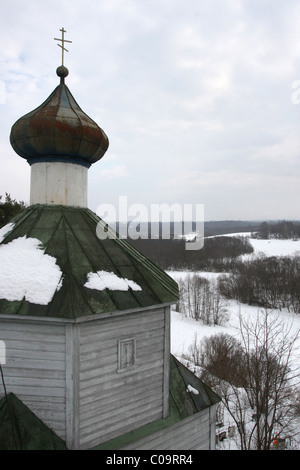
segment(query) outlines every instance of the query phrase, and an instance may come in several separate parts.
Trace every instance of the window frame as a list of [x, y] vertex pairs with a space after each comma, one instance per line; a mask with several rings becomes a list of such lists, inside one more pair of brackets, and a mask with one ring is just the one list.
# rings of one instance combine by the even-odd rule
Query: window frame
[[[136, 364], [136, 339], [133, 337], [127, 337], [118, 340], [118, 365], [117, 372], [123, 372], [134, 369]], [[122, 358], [123, 352], [123, 346], [127, 343], [132, 345], [132, 359], [129, 363], [124, 365], [125, 358], [123, 356]]]

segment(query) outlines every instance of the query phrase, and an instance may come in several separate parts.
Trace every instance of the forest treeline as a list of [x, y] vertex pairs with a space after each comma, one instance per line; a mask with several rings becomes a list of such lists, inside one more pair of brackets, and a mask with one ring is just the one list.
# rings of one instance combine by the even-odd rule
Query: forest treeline
[[163, 269], [196, 270], [210, 270], [227, 271], [233, 267], [236, 258], [243, 254], [248, 254], [253, 252], [253, 248], [247, 237], [217, 236], [219, 237], [207, 238], [205, 239], [203, 248], [199, 250], [186, 250], [186, 241], [171, 239], [142, 239], [132, 240], [128, 239], [129, 243]]
[[0, 195], [0, 228], [7, 224], [14, 217], [23, 210], [26, 208], [25, 203], [22, 201], [18, 201], [14, 199], [11, 198], [10, 194], [6, 192], [4, 200], [2, 195]]
[[257, 231], [252, 234], [253, 239], [254, 238], [267, 239], [271, 238], [282, 239], [298, 239], [300, 236], [300, 222], [284, 221], [279, 221], [277, 222], [262, 222], [259, 226]]
[[300, 313], [300, 256], [287, 257], [267, 257], [261, 256], [250, 260], [236, 263], [233, 272], [228, 275], [219, 277], [218, 286], [220, 294], [229, 299], [236, 299], [243, 303], [251, 305], [255, 305], [266, 308], [278, 309], [280, 310], [284, 308], [291, 312]]

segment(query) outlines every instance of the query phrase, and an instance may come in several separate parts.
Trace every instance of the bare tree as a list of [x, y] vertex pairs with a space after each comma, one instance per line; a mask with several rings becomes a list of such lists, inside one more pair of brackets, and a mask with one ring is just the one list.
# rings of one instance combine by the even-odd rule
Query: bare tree
[[188, 275], [184, 280], [180, 280], [179, 285], [180, 298], [177, 307], [180, 312], [186, 316], [192, 317], [197, 321], [201, 321], [207, 325], [223, 325], [228, 319], [228, 313], [226, 308], [224, 299], [219, 292], [214, 283], [209, 281], [205, 278], [196, 274]]
[[190, 352], [190, 361], [197, 360], [202, 372], [201, 376], [220, 396], [224, 405], [235, 424], [238, 432], [239, 446], [240, 450], [271, 450], [276, 435], [292, 437], [294, 433], [293, 424], [297, 410], [299, 394], [299, 366], [294, 362], [296, 343], [299, 337], [299, 331], [292, 332], [292, 325], [285, 324], [272, 312], [266, 310], [258, 312], [256, 318], [249, 320], [240, 315], [239, 324], [239, 333], [237, 337], [221, 334], [205, 339], [203, 344], [192, 345]]
[[[244, 351], [245, 362], [244, 364], [247, 383], [242, 396], [242, 401], [235, 399], [242, 425], [239, 431], [244, 449], [269, 450], [276, 434], [286, 434], [292, 432], [291, 424], [294, 418], [295, 410], [295, 391], [299, 385], [299, 367], [294, 361], [294, 353], [299, 334], [298, 330], [293, 333], [291, 324], [285, 324], [277, 315], [267, 310], [259, 311], [255, 319], [246, 321], [240, 314], [240, 333], [242, 347]], [[251, 409], [251, 421], [245, 412], [243, 417], [241, 411], [245, 410], [245, 406]], [[233, 394], [237, 397], [237, 389]]]

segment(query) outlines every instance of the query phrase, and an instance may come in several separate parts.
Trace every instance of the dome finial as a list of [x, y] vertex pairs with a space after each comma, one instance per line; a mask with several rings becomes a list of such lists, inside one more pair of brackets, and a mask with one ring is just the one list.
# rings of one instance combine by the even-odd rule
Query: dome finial
[[61, 78], [61, 82], [64, 82], [64, 78], [68, 75], [69, 71], [68, 70], [64, 65], [64, 51], [69, 52], [64, 46], [65, 42], [72, 43], [72, 41], [66, 40], [64, 37], [64, 33], [66, 33], [66, 31], [63, 26], [60, 30], [62, 34], [62, 38], [54, 38], [54, 40], [61, 41], [62, 44], [57, 44], [62, 50], [62, 65], [58, 67], [56, 71], [57, 75]]

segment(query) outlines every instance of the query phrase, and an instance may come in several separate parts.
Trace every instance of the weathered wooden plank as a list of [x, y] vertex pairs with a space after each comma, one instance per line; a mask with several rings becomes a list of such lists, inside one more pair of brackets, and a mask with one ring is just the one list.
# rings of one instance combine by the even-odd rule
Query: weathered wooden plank
[[6, 387], [14, 387], [14, 385], [19, 385], [20, 383], [25, 387], [29, 387], [34, 388], [38, 387], [41, 390], [43, 387], [49, 390], [56, 388], [64, 388], [65, 382], [64, 374], [58, 378], [52, 378], [54, 377], [49, 378], [37, 377], [39, 376], [34, 377], [33, 372], [31, 377], [26, 376], [22, 377], [18, 376], [9, 376], [7, 373], [5, 379]]
[[191, 448], [202, 450], [209, 449], [209, 423], [208, 410], [205, 410], [181, 421], [175, 425], [148, 436], [122, 447], [125, 450], [133, 449], [138, 450], [164, 449], [173, 450], [191, 450]]
[[139, 390], [139, 395], [142, 391], [147, 397], [148, 391], [152, 391], [156, 389], [160, 390], [162, 386], [162, 380], [160, 374], [156, 375], [153, 375], [152, 380], [148, 378], [143, 385], [138, 382], [132, 382], [131, 384], [123, 385], [121, 391], [118, 382], [115, 382], [114, 386], [110, 386], [96, 387], [91, 389], [87, 388], [80, 392], [80, 402], [83, 407], [85, 403], [89, 403], [93, 402], [97, 403], [101, 400], [104, 403], [110, 403], [119, 402], [124, 399], [124, 395], [128, 396], [128, 400], [130, 395], [135, 393], [136, 390]]
[[131, 335], [127, 335], [126, 337], [122, 338], [114, 338], [113, 340], [95, 344], [93, 349], [90, 345], [89, 348], [85, 348], [81, 347], [80, 352], [81, 362], [89, 361], [92, 359], [98, 359], [105, 358], [110, 355], [116, 353], [118, 349], [118, 344], [119, 340], [129, 338], [134, 338], [136, 345], [136, 350], [140, 355], [147, 354], [151, 351], [160, 351], [164, 349], [163, 345], [164, 341], [164, 337], [160, 334], [156, 334], [152, 339], [147, 341], [143, 337]]
[[80, 408], [80, 428], [90, 427], [91, 419], [105, 424], [105, 419], [113, 421], [114, 418], [120, 420], [120, 415], [125, 417], [126, 409], [131, 414], [133, 409], [142, 409], [142, 415], [145, 411], [144, 406], [150, 402], [152, 411], [161, 413], [158, 409], [157, 403], [161, 403], [161, 396], [153, 389], [152, 393], [145, 396], [142, 399], [137, 395], [126, 403], [126, 407], [120, 400], [115, 400], [111, 402], [106, 402], [105, 400], [102, 402], [88, 402]]
[[[32, 351], [28, 354], [36, 353], [34, 354], [45, 353], [51, 353], [54, 351], [57, 353], [65, 354], [65, 343], [56, 343], [44, 341], [37, 341], [32, 337], [23, 341], [21, 339], [17, 340], [10, 340], [4, 337], [0, 338], [5, 341], [7, 348], [8, 352], [16, 350], [21, 352], [19, 353], [27, 354], [27, 351]], [[29, 342], [30, 344], [30, 349], [29, 346]]]
[[65, 380], [66, 378], [65, 395], [66, 399], [65, 404], [65, 424], [66, 428], [65, 439], [67, 447], [71, 449], [78, 446], [78, 393], [77, 389], [78, 385], [79, 364], [79, 350], [78, 337], [79, 329], [70, 323], [69, 325], [66, 325], [66, 373]]
[[[43, 396], [46, 403], [48, 397], [65, 397], [65, 387], [53, 387], [50, 389], [47, 387], [39, 387], [35, 386], [35, 387], [30, 386], [21, 384], [17, 384], [12, 387], [7, 383], [7, 392], [12, 392], [18, 396], [18, 397], [24, 395], [35, 397]], [[27, 405], [26, 401], [23, 402]]]
[[98, 416], [91, 412], [86, 412], [86, 420], [80, 423], [80, 430], [89, 429], [93, 427], [96, 423], [101, 427], [105, 428], [113, 423], [119, 422], [123, 420], [126, 421], [134, 415], [141, 414], [141, 409], [144, 414], [147, 410], [151, 410], [151, 412], [157, 413], [157, 409], [155, 404], [161, 397], [157, 395], [153, 394], [152, 396], [148, 396], [146, 401], [143, 397], [136, 397], [136, 399], [129, 402], [131, 403], [122, 404], [122, 402], [119, 403], [119, 407], [109, 408], [104, 409]]
[[116, 382], [114, 386], [105, 385], [102, 389], [100, 387], [96, 387], [92, 389], [88, 388], [80, 393], [80, 402], [83, 406], [86, 403], [98, 402], [97, 396], [101, 396], [103, 394], [109, 394], [111, 403], [120, 401], [119, 402], [123, 401], [127, 402], [127, 398], [136, 389], [140, 390], [140, 394], [146, 397], [148, 394], [148, 390], [152, 390], [154, 394], [158, 388], [160, 395], [162, 388], [162, 381], [160, 376], [154, 377], [152, 378], [153, 384], [152, 388], [151, 379], [145, 380], [145, 386], [139, 386], [139, 381], [132, 382], [131, 384], [123, 386], [121, 391], [118, 391], [118, 385]]
[[[81, 402], [80, 413], [86, 417], [89, 415], [85, 414], [91, 409], [99, 409], [101, 414], [102, 409], [106, 410], [111, 408], [112, 409], [119, 408], [123, 405], [120, 400], [120, 396], [116, 395], [111, 396], [106, 394], [102, 394], [96, 400], [94, 395], [87, 395], [82, 398]], [[153, 383], [149, 383], [149, 385], [143, 392], [143, 397], [146, 401], [150, 397], [156, 396], [160, 397], [160, 393], [159, 393], [161, 382], [160, 378], [156, 379], [154, 377]], [[141, 397], [141, 387], [137, 388], [138, 387], [134, 386], [128, 391], [128, 399], [126, 403], [130, 404]]]
[[129, 336], [139, 337], [143, 339], [150, 338], [152, 341], [158, 333], [162, 337], [164, 334], [164, 330], [162, 322], [158, 323], [151, 328], [148, 328], [147, 324], [143, 325], [143, 328], [141, 328], [141, 331], [137, 331], [134, 327], [121, 327], [118, 324], [116, 328], [112, 328], [111, 330], [101, 334], [93, 335], [93, 337], [80, 337], [80, 345], [81, 349], [91, 344], [98, 345], [105, 341], [110, 341], [116, 338], [120, 339], [125, 338]]
[[147, 336], [150, 336], [156, 332], [154, 331], [163, 331], [164, 327], [164, 320], [161, 316], [157, 320], [150, 323], [146, 321], [140, 321], [137, 327], [134, 322], [126, 322], [128, 323], [118, 322], [116, 318], [115, 321], [109, 325], [109, 328], [103, 329], [101, 325], [99, 325], [99, 331], [95, 330], [91, 333], [87, 335], [87, 332], [80, 332], [80, 345], [88, 341], [96, 342], [108, 337], [113, 336], [113, 332], [116, 332], [116, 335], [120, 336], [125, 335], [125, 337], [128, 331], [137, 335], [143, 334]]
[[[95, 426], [90, 428], [90, 432], [86, 435], [82, 434], [80, 441], [80, 447], [85, 448], [89, 448], [95, 445], [105, 441], [107, 439], [111, 439], [121, 434], [128, 432], [136, 427], [143, 425], [161, 418], [161, 414], [157, 412], [150, 407], [143, 415], [138, 410], [136, 414], [131, 414], [125, 420], [120, 414], [119, 420], [115, 422], [110, 422], [103, 428], [96, 429]], [[105, 428], [105, 434], [102, 432]]]
[[29, 374], [31, 370], [35, 370], [39, 375], [39, 376], [43, 376], [43, 374], [48, 373], [49, 375], [49, 371], [56, 372], [65, 371], [65, 361], [61, 360], [50, 360], [52, 359], [45, 360], [23, 358], [18, 357], [16, 358], [11, 356], [7, 354], [6, 365], [2, 367], [6, 374], [11, 375], [15, 375], [20, 372], [20, 376], [24, 376]]
[[163, 327], [159, 326], [149, 331], [146, 325], [147, 331], [138, 332], [133, 329], [127, 328], [122, 330], [118, 328], [110, 332], [111, 336], [109, 337], [100, 334], [93, 338], [85, 338], [84, 342], [81, 337], [80, 349], [82, 354], [92, 353], [96, 351], [100, 351], [115, 346], [115, 340], [130, 337], [140, 338], [138, 339], [144, 342], [145, 347], [148, 340], [155, 341], [158, 336], [163, 338]]
[[49, 387], [49, 389], [56, 387], [60, 388], [65, 386], [65, 371], [46, 371], [46, 374], [42, 369], [40, 374], [36, 374], [36, 370], [26, 373], [26, 370], [18, 371], [13, 375], [10, 370], [5, 374], [5, 380], [6, 388], [10, 387], [10, 391], [13, 391], [13, 388], [19, 384], [26, 386], [45, 388]]
[[6, 347], [7, 357], [13, 361], [22, 360], [20, 361], [35, 360], [45, 362], [45, 360], [49, 360], [49, 353], [51, 353], [51, 361], [65, 362], [65, 357], [64, 350], [59, 352], [58, 350], [53, 351], [53, 346], [47, 351], [35, 351], [31, 349], [22, 349], [12, 348], [10, 342], [10, 347]]
[[117, 373], [113, 376], [109, 377], [109, 380], [101, 380], [101, 377], [96, 376], [84, 381], [80, 380], [80, 390], [82, 394], [85, 389], [90, 389], [91, 387], [95, 387], [102, 391], [108, 390], [112, 390], [113, 386], [118, 387], [130, 384], [138, 384], [140, 381], [153, 378], [153, 376], [157, 374], [161, 374], [161, 380], [163, 380], [163, 363], [162, 359], [154, 361], [152, 364], [147, 364], [140, 367], [136, 367], [129, 371]]
[[51, 343], [64, 343], [64, 329], [59, 328], [56, 333], [55, 330], [47, 332], [46, 328], [43, 328], [43, 325], [39, 325], [40, 327], [40, 331], [36, 328], [31, 329], [23, 332], [22, 330], [6, 329], [2, 328], [2, 324], [1, 323], [0, 331], [0, 335], [1, 339], [5, 338], [7, 340], [20, 341], [23, 343], [34, 340], [34, 342], [40, 342], [40, 343], [44, 342], [48, 344]]
[[97, 320], [94, 322], [87, 322], [83, 324], [80, 333], [83, 337], [85, 335], [89, 336], [97, 333], [98, 325], [100, 333], [105, 333], [113, 328], [117, 323], [122, 327], [126, 327], [131, 324], [132, 324], [137, 328], [144, 323], [146, 323], [150, 325], [155, 323], [164, 316], [164, 309], [160, 308], [161, 309], [156, 309], [149, 313], [148, 311], [144, 313], [139, 312], [137, 313], [132, 313], [125, 316], [123, 315], [107, 318], [103, 320], [101, 319]]
[[62, 336], [65, 328], [65, 324], [60, 324], [49, 322], [47, 324], [43, 323], [35, 323], [31, 320], [32, 321], [27, 321], [19, 322], [15, 320], [7, 320], [1, 318], [0, 332], [5, 330], [9, 331], [20, 332], [26, 334], [27, 332], [31, 333], [35, 331], [41, 334], [47, 335], [47, 333], [51, 334], [55, 334], [59, 331]]
[[136, 336], [140, 336], [144, 338], [153, 337], [159, 332], [163, 333], [164, 326], [163, 321], [159, 320], [152, 325], [148, 325], [147, 323], [140, 324], [138, 328], [135, 328], [134, 324], [120, 325], [117, 323], [112, 326], [109, 330], [104, 331], [100, 331], [91, 335], [84, 335], [80, 334], [80, 345], [81, 347], [91, 343], [96, 344], [104, 340], [110, 340], [117, 337], [120, 338], [129, 336], [133, 335]]
[[[88, 379], [91, 377], [98, 377], [100, 378], [109, 374], [114, 375], [117, 371], [118, 367], [117, 354], [117, 349], [110, 353], [104, 356], [94, 357], [91, 359], [85, 358], [83, 363], [80, 364], [80, 377], [83, 381]], [[153, 368], [152, 364], [162, 361], [163, 354], [163, 350], [155, 350], [150, 353], [149, 352], [145, 353], [137, 347], [135, 369], [139, 367], [141, 371], [148, 367]], [[129, 369], [126, 373], [130, 373]]]
[[[104, 440], [109, 438], [108, 432], [114, 431], [116, 436], [122, 432], [126, 432], [133, 429], [138, 425], [137, 420], [143, 423], [158, 419], [162, 416], [162, 395], [154, 395], [154, 391], [152, 396], [144, 397], [140, 401], [136, 400], [131, 403], [127, 403], [123, 408], [115, 406], [114, 408], [105, 409], [106, 412], [101, 412], [93, 422], [85, 416], [81, 421], [80, 435], [82, 440], [85, 433], [84, 429], [88, 435], [96, 432], [98, 440]], [[100, 406], [97, 410], [101, 410]], [[95, 416], [95, 412], [91, 414]]]
[[31, 403], [36, 404], [37, 407], [51, 407], [55, 409], [56, 406], [61, 406], [63, 407], [65, 403], [65, 397], [63, 396], [60, 397], [46, 396], [46, 402], [44, 396], [36, 396], [32, 397], [31, 395], [22, 394], [22, 398], [23, 396], [26, 400], [26, 403]]
[[[93, 368], [98, 369], [99, 367], [104, 368], [110, 364], [112, 372], [117, 366], [118, 352], [118, 345], [116, 340], [114, 345], [110, 348], [103, 350], [95, 350], [81, 355], [80, 370], [82, 372]], [[144, 343], [138, 338], [136, 338], [136, 362], [143, 363], [147, 362], [151, 362], [151, 357], [163, 357], [163, 345], [162, 347], [163, 339], [159, 342], [156, 338], [154, 343], [147, 347], [144, 347]]]
[[[104, 359], [112, 354], [116, 353], [118, 346], [118, 342], [119, 338], [112, 339], [114, 340], [101, 342], [95, 344], [93, 348], [90, 344], [88, 348], [81, 347], [80, 351], [81, 353], [81, 361], [84, 365], [84, 362], [89, 361], [93, 359], [98, 360], [102, 358]], [[159, 334], [155, 335], [151, 341], [146, 341], [143, 337], [131, 335], [127, 335], [127, 337], [133, 337], [136, 342], [136, 348], [140, 355], [147, 355], [151, 352], [160, 351], [160, 352], [164, 349], [163, 342], [164, 344], [164, 339], [163, 335]]]

